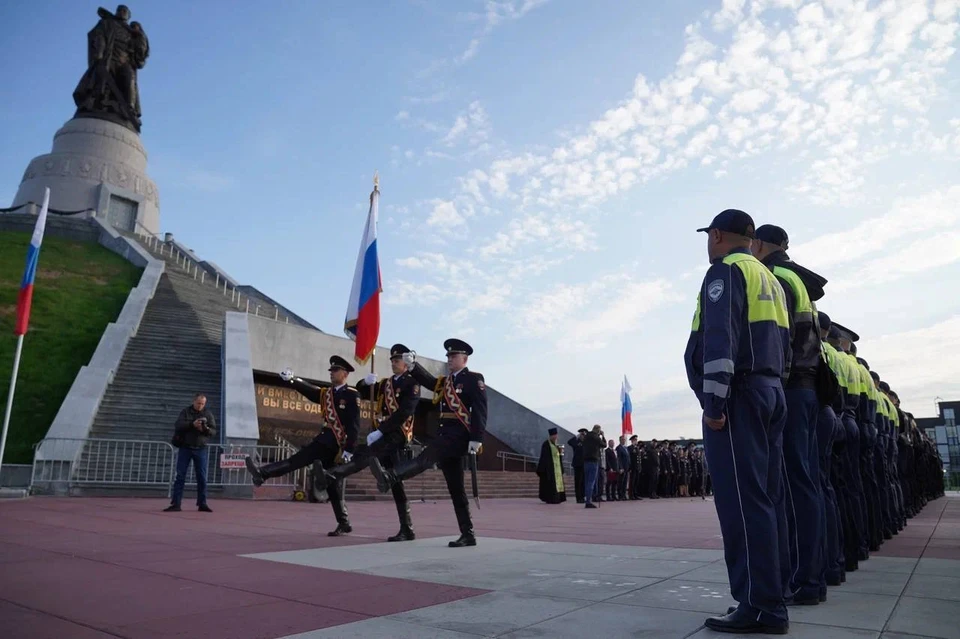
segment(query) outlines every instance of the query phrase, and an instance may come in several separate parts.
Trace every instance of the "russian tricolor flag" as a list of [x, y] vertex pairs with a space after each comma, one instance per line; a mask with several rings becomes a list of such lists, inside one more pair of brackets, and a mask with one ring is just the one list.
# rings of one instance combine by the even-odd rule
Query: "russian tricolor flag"
[[44, 194], [43, 202], [28, 249], [25, 269], [18, 297], [14, 334], [18, 336], [25, 335], [28, 328], [35, 278], [48, 210], [50, 190], [46, 188]]
[[622, 426], [622, 435], [633, 435], [632, 416], [632, 402], [629, 394], [632, 389], [625, 375], [624, 377], [621, 389], [621, 398], [622, 410], [621, 414]]
[[382, 290], [382, 286], [377, 247], [377, 228], [379, 191], [376, 179], [374, 189], [371, 194], [370, 207], [356, 266], [344, 327], [345, 334], [355, 341], [355, 358], [358, 363], [364, 364], [374, 352], [379, 333], [380, 321], [380, 310], [379, 295]]

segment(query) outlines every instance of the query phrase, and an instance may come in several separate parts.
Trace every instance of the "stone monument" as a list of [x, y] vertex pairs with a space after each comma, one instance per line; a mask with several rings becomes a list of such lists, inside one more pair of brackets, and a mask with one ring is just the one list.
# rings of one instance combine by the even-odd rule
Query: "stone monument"
[[55, 134], [51, 153], [34, 158], [27, 167], [13, 203], [14, 208], [32, 202], [41, 203], [45, 186], [50, 188], [50, 208], [63, 211], [89, 210], [120, 230], [159, 233], [159, 200], [157, 187], [146, 174], [147, 155], [140, 138], [141, 113], [137, 74], [145, 65], [149, 52], [149, 41], [139, 22], [130, 22], [130, 9], [120, 4], [114, 14], [101, 7], [97, 12], [100, 19], [87, 36], [87, 67], [73, 93], [76, 110], [74, 116]]

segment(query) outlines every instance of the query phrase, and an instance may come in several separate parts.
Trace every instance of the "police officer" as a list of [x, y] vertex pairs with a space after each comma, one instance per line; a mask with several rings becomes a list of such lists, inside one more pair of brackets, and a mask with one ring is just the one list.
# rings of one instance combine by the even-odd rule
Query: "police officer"
[[847, 545], [845, 553], [847, 572], [858, 569], [858, 562], [869, 559], [866, 509], [860, 465], [861, 432], [856, 420], [860, 401], [860, 379], [855, 360], [849, 354], [850, 345], [860, 337], [851, 330], [833, 320], [829, 335], [829, 341], [837, 351], [837, 362], [843, 370], [843, 381], [844, 405], [840, 417], [845, 432], [844, 449], [844, 483], [846, 487], [851, 516], [852, 534], [846, 540]]
[[[347, 376], [355, 370], [344, 358], [334, 355], [329, 359], [331, 388], [321, 388], [306, 382], [287, 369], [280, 373], [281, 379], [311, 401], [320, 405], [322, 415], [325, 423], [320, 432], [309, 444], [287, 459], [259, 467], [247, 456], [245, 463], [255, 485], [260, 487], [267, 478], [285, 475], [318, 461], [324, 466], [332, 467], [339, 456], [345, 462], [350, 462], [359, 432], [360, 396], [356, 390], [347, 385]], [[352, 531], [343, 496], [342, 481], [327, 482], [326, 489], [338, 524], [335, 530], [329, 532], [328, 536], [339, 536]]]
[[[414, 417], [420, 396], [420, 386], [410, 373], [407, 365], [402, 356], [411, 350], [402, 344], [396, 344], [391, 347], [390, 360], [393, 375], [378, 382], [376, 374], [369, 374], [357, 384], [357, 391], [361, 397], [369, 397], [371, 387], [374, 394], [375, 414], [384, 416], [377, 423], [377, 427], [366, 438], [367, 447], [361, 450], [348, 462], [324, 472], [322, 467], [316, 469], [318, 476], [323, 478], [318, 488], [325, 488], [327, 478], [338, 481], [367, 468], [371, 457], [381, 458], [386, 467], [394, 467], [413, 435]], [[397, 535], [387, 538], [391, 542], [414, 540], [415, 534], [412, 525], [409, 502], [402, 482], [397, 482], [391, 487], [400, 522], [400, 529]], [[321, 464], [316, 461], [315, 468]]]
[[781, 532], [781, 542], [787, 541], [788, 548], [781, 547], [781, 572], [784, 578], [784, 587], [792, 597], [788, 604], [817, 605], [826, 594], [820, 583], [823, 538], [821, 525], [824, 514], [823, 498], [819, 484], [819, 454], [816, 435], [819, 404], [816, 392], [816, 379], [821, 350], [813, 303], [823, 295], [822, 278], [815, 279], [814, 274], [794, 263], [786, 253], [789, 241], [786, 231], [780, 227], [767, 224], [757, 228], [752, 250], [755, 257], [771, 270], [783, 289], [790, 322], [791, 358], [787, 360], [787, 379], [784, 391], [787, 404], [787, 418], [783, 443], [785, 492], [784, 509], [779, 515], [788, 525]]
[[416, 362], [412, 353], [404, 354], [404, 361], [413, 366], [412, 375], [417, 381], [433, 390], [435, 403], [440, 403], [440, 425], [438, 436], [414, 459], [397, 464], [393, 469], [385, 469], [374, 456], [369, 466], [377, 480], [379, 490], [384, 493], [397, 482], [411, 478], [437, 464], [442, 471], [453, 503], [461, 537], [449, 543], [450, 547], [476, 546], [476, 542], [464, 485], [463, 456], [480, 452], [487, 417], [487, 401], [484, 378], [481, 374], [466, 369], [468, 358], [473, 352], [472, 346], [461, 340], [452, 338], [443, 342], [447, 357], [448, 375], [437, 378]]
[[837, 411], [842, 409], [842, 397], [835, 349], [826, 341], [831, 325], [830, 317], [825, 313], [818, 311], [817, 318], [820, 331], [821, 347], [825, 363], [831, 372], [835, 381], [832, 396], [823, 398], [825, 402], [821, 405], [817, 425], [817, 439], [820, 467], [820, 483], [824, 501], [824, 558], [822, 566], [822, 582], [828, 585], [837, 586], [845, 580], [845, 563], [843, 551], [843, 527], [837, 492], [832, 480], [833, 447], [838, 435], [842, 437], [842, 428], [837, 417]]
[[774, 275], [749, 252], [756, 228], [751, 217], [741, 210], [729, 209], [718, 214], [709, 226], [698, 230], [708, 233], [708, 253], [711, 264], [702, 285], [685, 358], [689, 382], [703, 409], [703, 434], [708, 467], [713, 477], [714, 500], [719, 517], [732, 596], [740, 605], [725, 616], [707, 618], [706, 627], [722, 632], [787, 634], [789, 626], [781, 581], [775, 505], [781, 480], [783, 430], [786, 422], [786, 403], [781, 382], [790, 353], [789, 319], [782, 288]]

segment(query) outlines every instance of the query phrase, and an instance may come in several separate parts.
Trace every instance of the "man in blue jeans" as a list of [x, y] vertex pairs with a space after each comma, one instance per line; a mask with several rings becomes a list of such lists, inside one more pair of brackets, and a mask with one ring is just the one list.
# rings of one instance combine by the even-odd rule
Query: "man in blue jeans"
[[191, 462], [193, 463], [197, 484], [197, 509], [202, 512], [212, 512], [206, 502], [207, 461], [208, 457], [207, 440], [216, 434], [216, 423], [213, 415], [206, 407], [206, 397], [201, 393], [196, 393], [192, 404], [182, 410], [175, 424], [175, 431], [172, 443], [178, 448], [177, 471], [171, 504], [164, 512], [180, 512], [186, 476]]

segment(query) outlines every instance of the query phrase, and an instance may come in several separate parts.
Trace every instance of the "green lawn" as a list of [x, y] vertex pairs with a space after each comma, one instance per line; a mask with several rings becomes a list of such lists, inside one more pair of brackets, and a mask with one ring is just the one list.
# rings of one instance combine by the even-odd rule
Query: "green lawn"
[[[24, 342], [4, 460], [5, 463], [31, 463], [34, 444], [44, 437], [81, 367], [88, 364], [108, 323], [117, 319], [131, 289], [139, 283], [141, 269], [95, 243], [71, 241], [47, 235], [43, 240], [35, 282], [30, 323]], [[13, 331], [16, 313], [16, 303], [31, 233], [0, 232], [0, 395], [0, 420], [6, 405], [16, 343]]]

